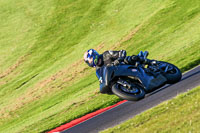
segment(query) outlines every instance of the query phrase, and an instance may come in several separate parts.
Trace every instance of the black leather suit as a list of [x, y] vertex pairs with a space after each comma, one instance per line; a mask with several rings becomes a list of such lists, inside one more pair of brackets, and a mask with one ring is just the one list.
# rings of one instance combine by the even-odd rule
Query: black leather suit
[[99, 78], [100, 84], [100, 92], [103, 93], [109, 94], [113, 92], [108, 92], [102, 89], [101, 84], [102, 77], [99, 76], [102, 74], [102, 73], [100, 68], [106, 66], [111, 65], [115, 65], [115, 62], [125, 61], [124, 60], [126, 56], [126, 52], [125, 50], [122, 50], [118, 51], [105, 51], [103, 54], [99, 55], [99, 59], [101, 59], [102, 60], [100, 64], [96, 66], [96, 71], [97, 75], [96, 73], [98, 80]]

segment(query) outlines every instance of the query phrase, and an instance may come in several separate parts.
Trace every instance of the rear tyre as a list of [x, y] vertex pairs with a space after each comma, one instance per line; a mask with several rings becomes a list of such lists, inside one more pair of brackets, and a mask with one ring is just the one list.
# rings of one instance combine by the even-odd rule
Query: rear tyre
[[127, 89], [127, 88], [118, 83], [115, 83], [112, 87], [112, 92], [119, 97], [126, 100], [131, 101], [137, 101], [144, 98], [145, 94], [145, 92], [142, 86], [138, 84], [131, 84], [131, 89]]
[[182, 76], [182, 74], [178, 67], [177, 67], [174, 65], [166, 62], [160, 61], [159, 62], [160, 67], [161, 65], [161, 69], [162, 69], [164, 73], [163, 74], [167, 79], [167, 83], [169, 84], [173, 84], [179, 82], [181, 80]]

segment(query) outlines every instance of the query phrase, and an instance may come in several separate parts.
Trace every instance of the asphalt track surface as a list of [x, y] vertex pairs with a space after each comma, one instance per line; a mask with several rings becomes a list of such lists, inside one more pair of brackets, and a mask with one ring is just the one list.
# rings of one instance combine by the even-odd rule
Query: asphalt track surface
[[200, 64], [199, 66], [184, 74], [181, 81], [175, 84], [171, 85], [167, 85], [147, 95], [146, 96], [145, 98], [141, 100], [136, 102], [132, 102], [128, 101], [120, 105], [90, 119], [62, 132], [60, 133], [98, 133], [98, 132], [103, 130], [117, 125], [129, 119], [134, 117], [136, 115], [142, 113], [142, 112], [151, 108], [159, 104], [164, 101], [168, 100], [176, 96], [181, 93], [186, 92], [191, 89], [195, 87], [200, 85]]

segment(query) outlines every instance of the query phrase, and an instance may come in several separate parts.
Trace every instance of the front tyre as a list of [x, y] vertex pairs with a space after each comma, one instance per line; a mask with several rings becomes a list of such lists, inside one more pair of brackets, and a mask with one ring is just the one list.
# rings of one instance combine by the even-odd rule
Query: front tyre
[[143, 98], [144, 98], [145, 94], [145, 92], [142, 86], [137, 84], [132, 84], [130, 89], [128, 89], [120, 84], [119, 83], [115, 83], [112, 87], [112, 92], [119, 97], [126, 100], [131, 101], [137, 101]]
[[159, 65], [163, 72], [163, 75], [167, 78], [167, 82], [168, 84], [172, 84], [176, 83], [181, 80], [182, 76], [182, 74], [178, 67], [177, 67], [174, 65], [167, 62], [159, 61]]

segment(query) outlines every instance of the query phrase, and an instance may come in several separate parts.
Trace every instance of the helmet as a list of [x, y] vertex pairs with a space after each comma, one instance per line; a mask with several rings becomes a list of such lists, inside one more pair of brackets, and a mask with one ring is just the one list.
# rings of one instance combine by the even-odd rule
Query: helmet
[[93, 49], [89, 49], [86, 53], [85, 51], [84, 57], [84, 61], [91, 67], [96, 67], [96, 66], [98, 62], [99, 55], [97, 51]]

